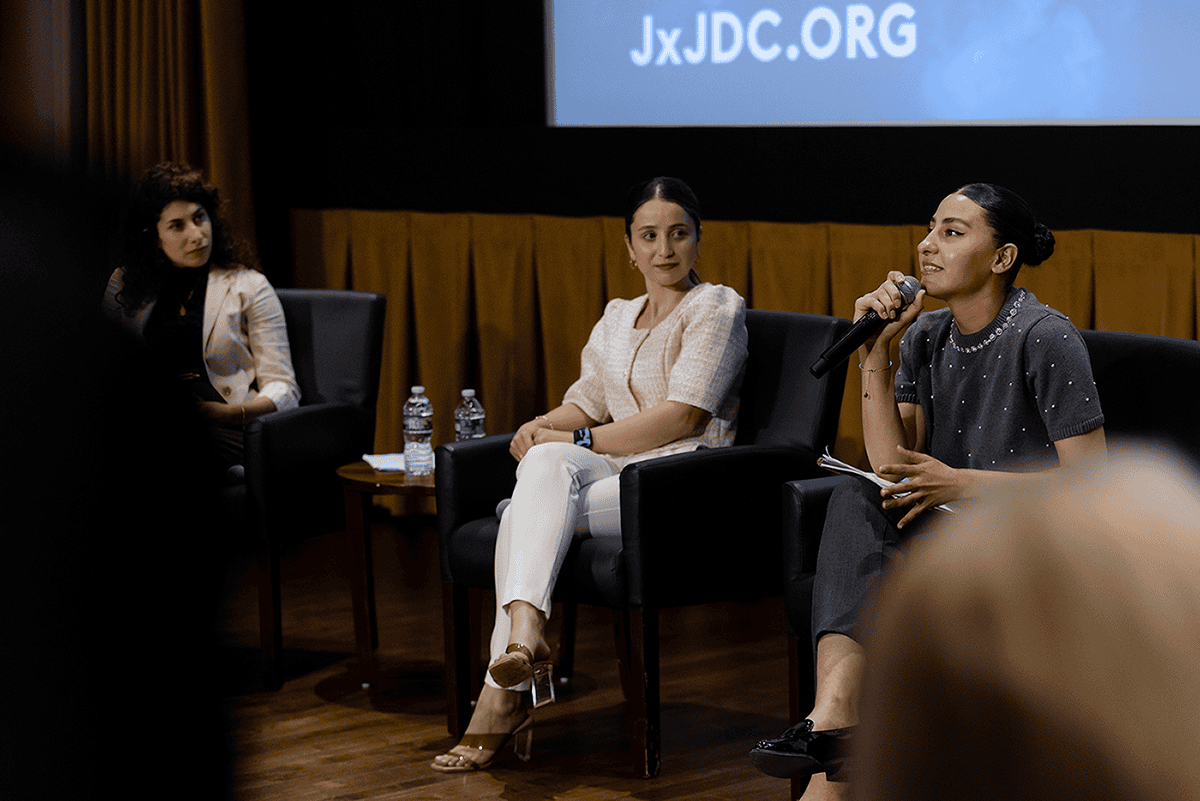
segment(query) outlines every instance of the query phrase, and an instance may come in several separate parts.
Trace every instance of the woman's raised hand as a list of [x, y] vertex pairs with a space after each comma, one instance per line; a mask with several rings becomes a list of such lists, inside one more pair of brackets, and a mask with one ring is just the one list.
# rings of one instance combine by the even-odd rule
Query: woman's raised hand
[[854, 321], [856, 321], [869, 311], [875, 311], [882, 319], [890, 321], [864, 344], [865, 354], [860, 350], [860, 355], [868, 355], [873, 352], [877, 343], [889, 344], [899, 331], [911, 323], [922, 310], [925, 293], [924, 289], [919, 290], [913, 302], [904, 308], [904, 298], [895, 284], [904, 280], [905, 274], [898, 271], [891, 271], [885, 281], [874, 291], [858, 298], [855, 303]]

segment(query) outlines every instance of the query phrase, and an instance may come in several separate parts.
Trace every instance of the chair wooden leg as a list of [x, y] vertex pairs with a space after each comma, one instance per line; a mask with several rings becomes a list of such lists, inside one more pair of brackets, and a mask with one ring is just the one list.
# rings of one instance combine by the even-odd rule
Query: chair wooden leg
[[369, 497], [347, 485], [344, 489], [345, 529], [345, 565], [351, 588], [353, 625], [361, 679], [365, 684], [377, 681], [377, 667], [375, 653], [378, 648], [378, 630], [375, 603], [371, 530], [368, 514], [370, 503]]
[[788, 650], [789, 725], [794, 725], [800, 721], [802, 701], [802, 691], [801, 686], [803, 682], [801, 674], [803, 670], [802, 666], [799, 642], [795, 637], [787, 636]]
[[630, 684], [635, 696], [630, 702], [635, 732], [635, 771], [647, 779], [658, 775], [661, 761], [661, 741], [658, 613], [656, 609], [632, 611], [627, 613], [630, 651]]
[[470, 721], [472, 702], [474, 698], [473, 677], [479, 665], [479, 647], [477, 626], [472, 625], [470, 594], [468, 587], [449, 583], [443, 583], [443, 608], [446, 690], [447, 728], [452, 736], [461, 736]]
[[577, 624], [578, 603], [572, 602], [562, 602], [557, 606], [561, 610], [562, 632], [556, 669], [557, 676], [563, 680], [573, 679], [575, 643]]
[[629, 629], [627, 617], [628, 613], [623, 610], [613, 610], [613, 622], [614, 644], [618, 666], [619, 681], [623, 696], [627, 702], [632, 702], [637, 693], [631, 686]]
[[270, 691], [278, 690], [282, 686], [283, 664], [280, 564], [279, 550], [270, 544], [265, 544], [260, 550], [257, 560], [260, 628], [260, 639], [262, 654], [262, 678], [264, 687]]

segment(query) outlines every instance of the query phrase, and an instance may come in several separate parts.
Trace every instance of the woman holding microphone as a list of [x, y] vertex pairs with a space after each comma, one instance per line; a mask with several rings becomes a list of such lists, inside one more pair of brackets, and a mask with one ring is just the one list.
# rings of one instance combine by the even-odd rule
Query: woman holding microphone
[[[777, 739], [760, 742], [750, 755], [762, 771], [779, 776], [826, 774], [810, 784], [804, 798], [849, 798], [845, 761], [859, 717], [858, 699], [866, 660], [859, 639], [864, 606], [879, 575], [905, 541], [930, 521], [929, 508], [977, 497], [998, 483], [1019, 481], [1030, 472], [1075, 465], [1106, 452], [1102, 412], [1083, 339], [1064, 315], [1038, 302], [1031, 292], [1014, 284], [1021, 266], [1039, 264], [1053, 253], [1054, 237], [1018, 195], [993, 184], [969, 184], [944, 197], [930, 221], [928, 234], [918, 246], [921, 289], [907, 307], [896, 284], [904, 275], [893, 271], [879, 288], [855, 301], [855, 318], [873, 310], [886, 322], [857, 352], [862, 376], [862, 418], [867, 455], [876, 474], [896, 484], [882, 489], [859, 477], [839, 485], [830, 501], [819, 551], [813, 591], [813, 630], [816, 653], [816, 704], [806, 720]], [[925, 295], [946, 301], [946, 309], [923, 313]], [[898, 367], [889, 358], [890, 345], [902, 332]]]

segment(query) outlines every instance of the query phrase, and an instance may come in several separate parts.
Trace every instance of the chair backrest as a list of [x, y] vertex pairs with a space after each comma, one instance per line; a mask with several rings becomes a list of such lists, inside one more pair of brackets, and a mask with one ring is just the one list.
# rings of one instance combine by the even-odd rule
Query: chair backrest
[[748, 310], [746, 317], [748, 336], [748, 357], [741, 392], [736, 444], [747, 444], [800, 447], [819, 452], [834, 444], [847, 370], [844, 361], [819, 379], [812, 375], [809, 368], [822, 352], [850, 327], [850, 321], [830, 316], [778, 311]]
[[1200, 465], [1200, 417], [1196, 413], [1198, 393], [1200, 389], [1200, 342], [1168, 337], [1134, 333], [1085, 330], [1081, 332], [1087, 346], [1105, 420], [1105, 434], [1111, 438], [1132, 438], [1169, 444]]
[[346, 401], [374, 411], [378, 393], [386, 297], [376, 293], [315, 289], [277, 289], [285, 315], [293, 364], [300, 389], [302, 406], [335, 401]]

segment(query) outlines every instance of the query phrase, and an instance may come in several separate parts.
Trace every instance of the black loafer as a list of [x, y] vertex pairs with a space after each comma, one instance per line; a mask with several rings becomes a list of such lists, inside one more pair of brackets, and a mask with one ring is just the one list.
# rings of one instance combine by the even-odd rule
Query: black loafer
[[821, 731], [813, 731], [813, 722], [807, 719], [801, 723], [788, 729], [779, 738], [759, 741], [750, 753], [750, 760], [758, 770], [768, 775], [781, 778], [825, 773], [829, 781], [845, 781], [846, 761], [855, 727]]

